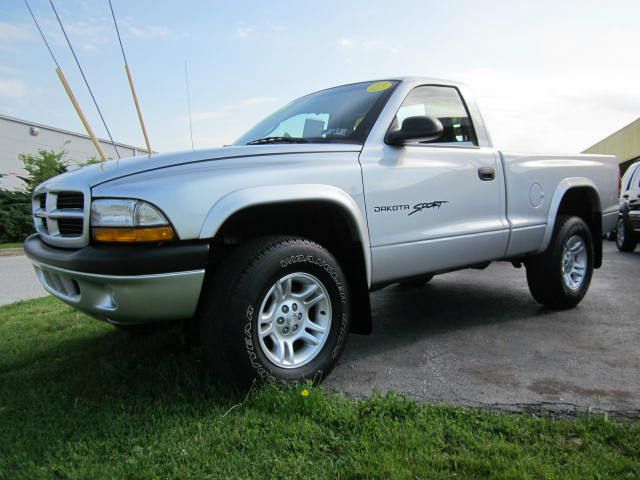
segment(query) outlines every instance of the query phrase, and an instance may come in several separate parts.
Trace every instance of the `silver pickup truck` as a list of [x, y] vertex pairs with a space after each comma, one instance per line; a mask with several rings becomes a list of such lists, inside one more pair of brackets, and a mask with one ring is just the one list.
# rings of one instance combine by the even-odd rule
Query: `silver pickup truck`
[[424, 78], [404, 78], [351, 84], [321, 91], [296, 99], [255, 126], [232, 145], [223, 148], [131, 158], [90, 166], [54, 178], [36, 188], [32, 210], [37, 233], [26, 239], [25, 248], [46, 291], [74, 307], [126, 330], [136, 331], [154, 322], [181, 320], [197, 328], [210, 365], [223, 378], [237, 384], [268, 379], [287, 381], [322, 378], [330, 372], [344, 348], [349, 332], [367, 333], [371, 330], [370, 291], [398, 282], [420, 285], [439, 274], [501, 260], [524, 266], [532, 297], [550, 309], [574, 308], [587, 292], [593, 272], [602, 262], [602, 234], [614, 228], [618, 217], [618, 169], [615, 157], [595, 155], [512, 154], [495, 149], [474, 99], [464, 84]]

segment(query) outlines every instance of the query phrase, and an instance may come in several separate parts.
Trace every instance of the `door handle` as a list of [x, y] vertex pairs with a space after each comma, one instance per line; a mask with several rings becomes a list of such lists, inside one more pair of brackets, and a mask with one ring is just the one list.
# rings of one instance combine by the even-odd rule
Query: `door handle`
[[481, 181], [491, 181], [495, 179], [495, 169], [491, 167], [482, 167], [478, 169], [478, 175]]
[[628, 194], [625, 194], [621, 196], [626, 199], [630, 197], [629, 196]]

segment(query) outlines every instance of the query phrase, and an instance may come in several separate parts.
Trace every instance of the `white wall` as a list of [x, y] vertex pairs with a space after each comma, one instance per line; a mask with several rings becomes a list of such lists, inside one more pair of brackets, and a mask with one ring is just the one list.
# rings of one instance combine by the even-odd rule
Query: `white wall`
[[[92, 142], [87, 136], [61, 130], [0, 115], [0, 173], [23, 175], [22, 162], [18, 159], [19, 154], [27, 153], [36, 154], [38, 149], [44, 149], [57, 151], [64, 150], [68, 153], [64, 156], [72, 165], [83, 162], [92, 157], [99, 157]], [[115, 143], [122, 158], [140, 155], [146, 155], [146, 150], [131, 146]], [[13, 175], [0, 178], [0, 188], [11, 189], [21, 188], [24, 184]], [[111, 144], [101, 139], [102, 147], [108, 157], [117, 158], [116, 152]], [[37, 135], [32, 135], [31, 131], [32, 127], [37, 128]]]

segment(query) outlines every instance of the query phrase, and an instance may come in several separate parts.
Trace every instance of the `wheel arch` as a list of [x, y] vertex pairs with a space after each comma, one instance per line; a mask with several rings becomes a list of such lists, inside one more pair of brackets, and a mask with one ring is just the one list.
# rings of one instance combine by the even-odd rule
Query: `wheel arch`
[[552, 198], [548, 214], [547, 225], [542, 246], [539, 252], [545, 251], [548, 247], [552, 237], [558, 215], [574, 215], [583, 219], [591, 229], [594, 245], [594, 267], [599, 268], [602, 263], [602, 212], [599, 192], [594, 182], [588, 178], [580, 177], [564, 179], [556, 189]]
[[[262, 186], [234, 191], [221, 198], [209, 211], [202, 226], [199, 237], [203, 239], [210, 239], [214, 245], [229, 241], [225, 236], [232, 230], [247, 230], [247, 235], [286, 234], [303, 236], [322, 244], [338, 258], [347, 276], [351, 289], [353, 310], [352, 315], [352, 331], [356, 333], [369, 333], [371, 329], [371, 315], [369, 293], [371, 278], [371, 252], [367, 225], [361, 210], [353, 198], [343, 190], [333, 186], [318, 184], [298, 184], [283, 186]], [[268, 218], [277, 215], [294, 220], [309, 212], [313, 213], [309, 222], [299, 231], [292, 227], [287, 229], [277, 225], [268, 225]], [[319, 222], [318, 228], [326, 221], [331, 221], [333, 228], [339, 230], [339, 235], [324, 241], [315, 234], [313, 221]]]

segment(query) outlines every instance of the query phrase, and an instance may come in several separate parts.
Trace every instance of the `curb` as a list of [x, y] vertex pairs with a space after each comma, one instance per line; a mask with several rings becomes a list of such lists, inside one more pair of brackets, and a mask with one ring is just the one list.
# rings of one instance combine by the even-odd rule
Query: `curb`
[[22, 248], [9, 248], [5, 249], [0, 249], [0, 257], [9, 256], [18, 256], [25, 255], [24, 249]]

